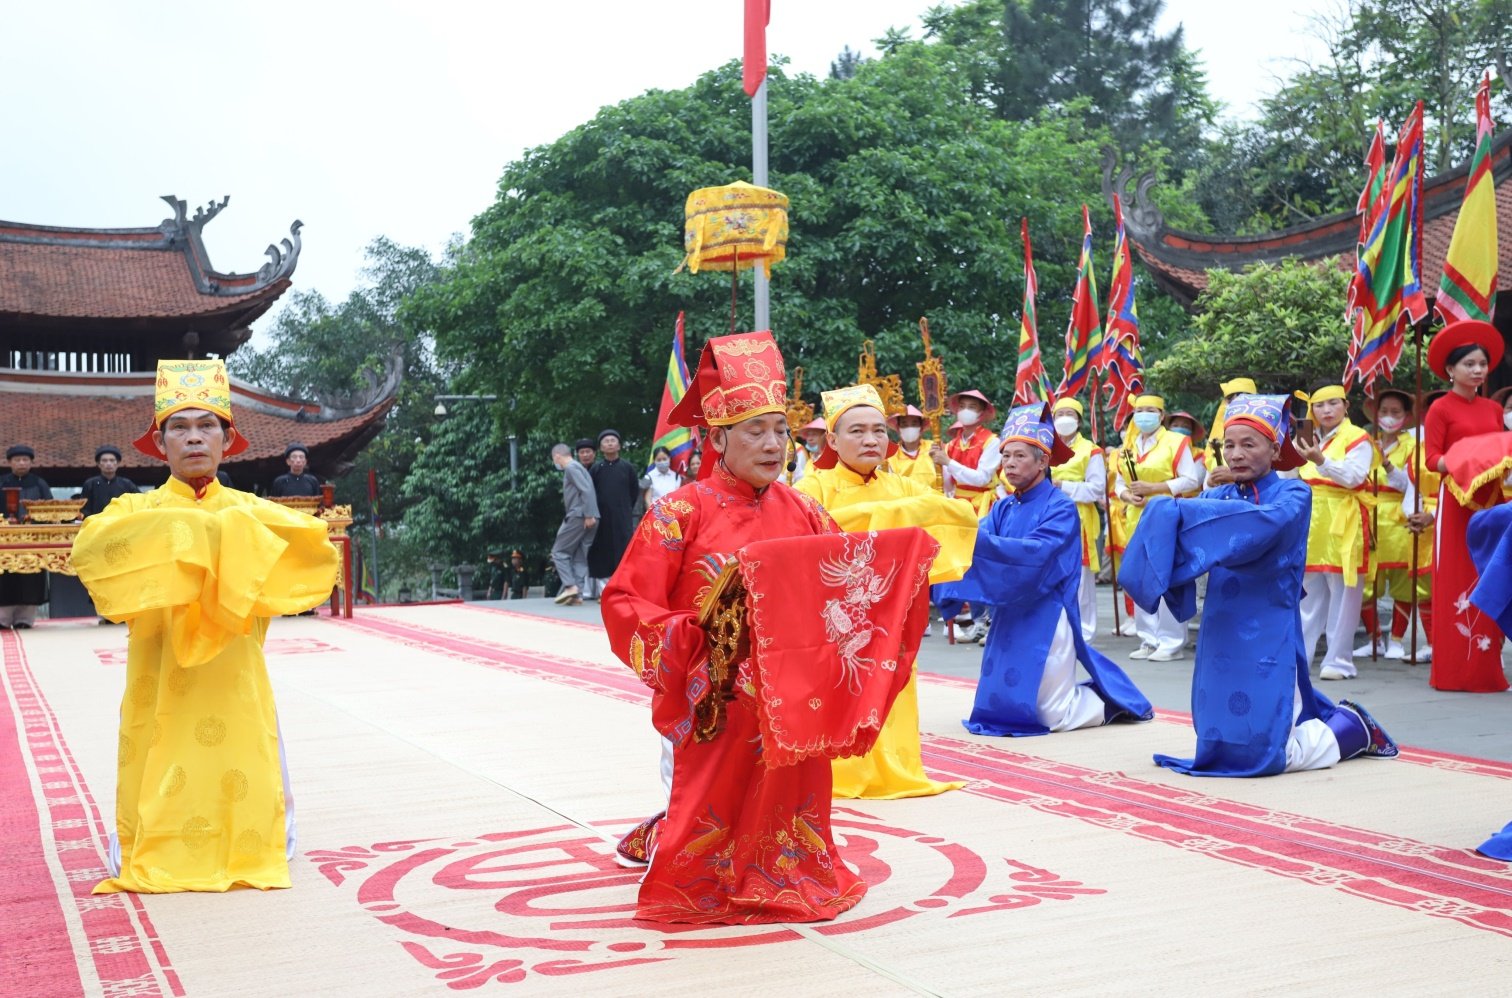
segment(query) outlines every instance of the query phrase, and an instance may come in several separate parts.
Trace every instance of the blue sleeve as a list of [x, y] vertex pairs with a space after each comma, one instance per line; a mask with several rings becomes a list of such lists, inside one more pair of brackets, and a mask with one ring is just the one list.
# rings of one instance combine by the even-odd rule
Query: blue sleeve
[[1151, 504], [1145, 508], [1120, 566], [1119, 581], [1137, 605], [1153, 613], [1162, 597], [1178, 620], [1188, 620], [1195, 612], [1195, 580], [1219, 564], [1234, 570], [1263, 559], [1274, 560], [1277, 542], [1288, 539], [1309, 515], [1311, 495], [1305, 484], [1288, 482], [1272, 496], [1272, 502], [1255, 504], [1236, 497], [1222, 498], [1225, 487], [1203, 494], [1214, 498], [1199, 498]]
[[1472, 603], [1495, 619], [1505, 634], [1512, 631], [1512, 504], [1504, 504], [1472, 514], [1466, 537], [1470, 555], [1479, 574], [1479, 579], [1470, 596]]
[[1080, 523], [1074, 502], [1053, 502], [1039, 522], [1028, 534], [1018, 537], [1000, 535], [1008, 508], [1007, 502], [998, 502], [978, 532], [970, 569], [960, 582], [949, 584], [950, 595], [964, 600], [1002, 606], [1036, 603], [1061, 586], [1071, 573], [1070, 560], [1063, 556], [1070, 540], [1080, 540]]

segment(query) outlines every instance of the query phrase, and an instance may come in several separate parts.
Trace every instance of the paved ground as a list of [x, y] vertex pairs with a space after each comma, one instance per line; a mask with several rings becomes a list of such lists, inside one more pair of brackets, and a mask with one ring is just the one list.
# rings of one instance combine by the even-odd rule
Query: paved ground
[[[1359, 679], [1319, 684], [1324, 693], [1335, 698], [1346, 696], [1367, 706], [1400, 743], [1441, 751], [1503, 761], [1512, 761], [1512, 692], [1500, 694], [1441, 693], [1428, 687], [1428, 665], [1413, 666], [1397, 661], [1358, 659]], [[1126, 669], [1157, 708], [1189, 711], [1192, 658], [1162, 663], [1129, 660], [1129, 654], [1138, 647], [1137, 639], [1112, 635], [1112, 589], [1106, 585], [1099, 588], [1100, 630], [1095, 646]], [[926, 639], [920, 655], [920, 666], [924, 671], [973, 678], [978, 674], [981, 648], [963, 643], [949, 646], [937, 621], [931, 637]], [[599, 604], [590, 600], [579, 607], [560, 607], [542, 597], [507, 603], [507, 608], [557, 618], [600, 623]], [[1512, 657], [1504, 653], [1504, 664], [1512, 664]]]

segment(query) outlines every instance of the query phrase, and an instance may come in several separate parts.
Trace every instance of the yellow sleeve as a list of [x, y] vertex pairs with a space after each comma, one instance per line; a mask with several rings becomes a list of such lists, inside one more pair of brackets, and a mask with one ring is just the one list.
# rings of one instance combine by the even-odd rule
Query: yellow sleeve
[[912, 526], [922, 528], [941, 545], [931, 569], [930, 584], [959, 580], [970, 566], [979, 524], [973, 508], [966, 500], [949, 498], [904, 476], [891, 476], [897, 485], [894, 498], [853, 504], [830, 510], [831, 515], [844, 531], [880, 530]]
[[792, 488], [823, 505], [824, 501], [824, 491], [821, 481], [821, 469], [816, 469], [811, 465], [803, 476]]
[[152, 611], [167, 611], [174, 654], [184, 667], [205, 663], [219, 654], [233, 637], [251, 633], [254, 619], [310, 609], [328, 597], [335, 580], [336, 556], [323, 521], [268, 503], [229, 506], [213, 511], [195, 508], [144, 508], [140, 499], [126, 504], [118, 500], [101, 513], [87, 519], [75, 542], [71, 559], [76, 572], [90, 592], [101, 615], [116, 621], [127, 621]]

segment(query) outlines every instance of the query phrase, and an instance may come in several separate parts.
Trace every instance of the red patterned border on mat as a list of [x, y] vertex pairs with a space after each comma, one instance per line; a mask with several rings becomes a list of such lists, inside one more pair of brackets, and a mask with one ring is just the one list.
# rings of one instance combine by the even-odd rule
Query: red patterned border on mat
[[[975, 740], [925, 734], [921, 746], [933, 777], [973, 780], [967, 792], [1098, 825], [1180, 848], [1512, 937], [1512, 879], [1503, 863], [1487, 860], [1466, 849], [1448, 848], [1211, 796], [1218, 788], [1204, 781], [1175, 786], [1135, 779], [1122, 773], [1094, 770], [1012, 752]], [[368, 629], [413, 647], [446, 653], [451, 657], [637, 704], [647, 702], [650, 693], [626, 669], [525, 650], [450, 631], [370, 619], [341, 623]], [[1168, 721], [1190, 723], [1169, 711]]]
[[[12, 631], [0, 632], [12, 710], [25, 733], [26, 748], [42, 786], [48, 814], [39, 817], [37, 848], [41, 848], [40, 836], [49, 836], [61, 869], [45, 870], [45, 879], [52, 882], [59, 904], [73, 905], [88, 944], [90, 957], [106, 996], [185, 994], [139, 896], [132, 894], [92, 896], [93, 886], [107, 876], [103, 846], [108, 835], [101, 814], [57, 723], [54, 712], [35, 683], [23, 644]], [[8, 906], [0, 920], [8, 937], [23, 930], [11, 920], [21, 914]], [[72, 952], [75, 961], [83, 961], [85, 954], [74, 952], [72, 940], [65, 935], [58, 940], [55, 957]]]
[[[1503, 779], [1512, 779], [1512, 763], [1468, 756], [1428, 749], [1403, 746], [1399, 761], [1435, 768]], [[487, 607], [464, 603], [459, 605], [464, 609], [481, 613], [496, 614], [582, 630], [603, 632], [603, 625], [495, 607]], [[921, 682], [961, 688], [975, 688], [978, 681], [972, 678], [920, 671], [918, 675]], [[1169, 710], [1156, 710], [1156, 721], [1190, 726], [1191, 718], [1189, 713]]]

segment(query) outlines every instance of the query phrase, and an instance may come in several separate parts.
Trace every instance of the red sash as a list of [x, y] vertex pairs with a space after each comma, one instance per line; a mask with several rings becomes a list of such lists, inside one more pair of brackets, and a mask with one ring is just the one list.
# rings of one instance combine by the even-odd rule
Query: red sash
[[736, 554], [747, 591], [747, 625], [750, 632], [763, 760], [767, 767], [787, 766], [812, 757], [836, 758], [864, 754], [871, 748], [896, 697], [908, 683], [930, 607], [923, 593], [938, 546], [922, 529], [911, 527], [866, 533], [846, 533], [767, 540], [745, 546]]

